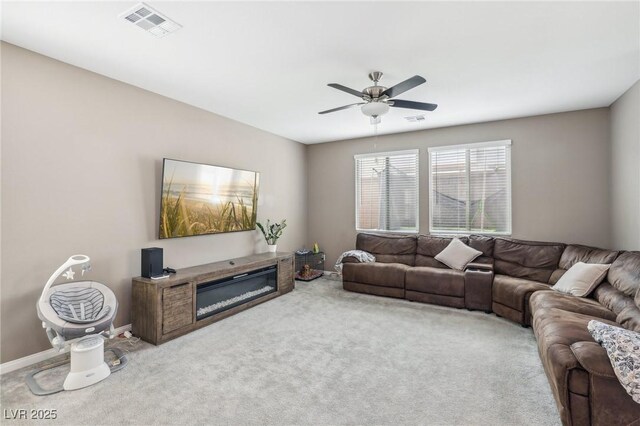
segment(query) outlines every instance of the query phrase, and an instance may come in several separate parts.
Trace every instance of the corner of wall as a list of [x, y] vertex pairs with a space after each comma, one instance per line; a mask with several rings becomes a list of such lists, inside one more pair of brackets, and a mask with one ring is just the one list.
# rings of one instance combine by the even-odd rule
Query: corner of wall
[[310, 203], [311, 199], [310, 192], [311, 194], [310, 188], [309, 169], [310, 145], [304, 143], [304, 166], [305, 174], [304, 172], [305, 180], [304, 186], [305, 188], [305, 207], [304, 211], [305, 219], [305, 229], [304, 238], [305, 244], [309, 241], [311, 237], [310, 232]]
[[640, 80], [638, 80], [610, 106], [610, 190], [611, 222], [610, 227], [613, 247], [626, 250], [640, 250], [640, 181], [640, 128]]

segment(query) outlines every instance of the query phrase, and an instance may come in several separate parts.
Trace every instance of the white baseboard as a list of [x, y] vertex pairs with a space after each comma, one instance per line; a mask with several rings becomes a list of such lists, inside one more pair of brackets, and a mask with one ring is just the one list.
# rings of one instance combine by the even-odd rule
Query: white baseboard
[[[65, 351], [61, 352], [54, 348], [52, 348], [47, 350], [23, 357], [15, 360], [0, 364], [0, 375], [7, 373], [41, 362], [59, 355], [66, 352]], [[128, 324], [115, 329], [116, 336], [126, 331], [131, 331], [131, 324]]]

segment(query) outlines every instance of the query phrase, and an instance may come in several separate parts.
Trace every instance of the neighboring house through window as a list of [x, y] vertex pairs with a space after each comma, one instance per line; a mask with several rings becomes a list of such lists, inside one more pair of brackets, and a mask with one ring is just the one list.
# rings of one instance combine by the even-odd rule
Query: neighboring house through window
[[462, 145], [429, 148], [429, 195], [430, 233], [475, 233], [505, 235], [511, 234], [511, 183], [510, 156], [511, 140]]
[[355, 157], [356, 191], [356, 229], [371, 231], [418, 232], [418, 150], [392, 152], [357, 155]]

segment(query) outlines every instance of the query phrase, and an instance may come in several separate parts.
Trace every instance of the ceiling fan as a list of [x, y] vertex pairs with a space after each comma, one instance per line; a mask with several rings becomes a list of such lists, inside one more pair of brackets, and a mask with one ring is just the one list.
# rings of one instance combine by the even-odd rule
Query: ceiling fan
[[319, 112], [319, 114], [324, 114], [351, 108], [357, 106], [361, 106], [361, 110], [365, 115], [369, 116], [372, 124], [380, 123], [381, 117], [389, 111], [389, 107], [413, 109], [428, 111], [432, 111], [437, 108], [437, 104], [417, 102], [397, 99], [391, 99], [401, 94], [426, 82], [423, 77], [416, 75], [396, 85], [389, 88], [378, 85], [378, 83], [384, 73], [377, 71], [369, 73], [369, 77], [375, 84], [365, 88], [361, 92], [335, 83], [327, 84], [334, 88], [361, 98], [363, 102], [356, 103], [343, 106]]

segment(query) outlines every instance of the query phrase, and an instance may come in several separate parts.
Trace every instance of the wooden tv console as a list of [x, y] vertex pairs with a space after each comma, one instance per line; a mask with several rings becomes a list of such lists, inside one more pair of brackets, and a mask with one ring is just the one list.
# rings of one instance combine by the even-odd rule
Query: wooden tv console
[[[292, 291], [294, 287], [293, 254], [280, 253], [264, 253], [181, 269], [167, 278], [156, 280], [140, 277], [132, 278], [132, 304], [131, 317], [133, 334], [152, 344], [158, 345], [264, 302]], [[198, 285], [268, 267], [277, 265], [277, 291], [235, 307], [196, 321], [196, 293]]]

